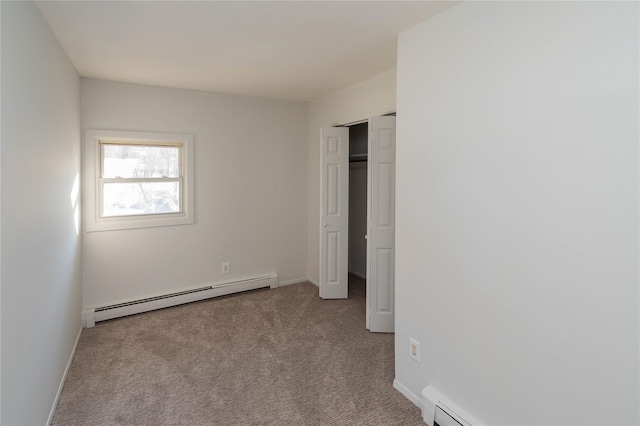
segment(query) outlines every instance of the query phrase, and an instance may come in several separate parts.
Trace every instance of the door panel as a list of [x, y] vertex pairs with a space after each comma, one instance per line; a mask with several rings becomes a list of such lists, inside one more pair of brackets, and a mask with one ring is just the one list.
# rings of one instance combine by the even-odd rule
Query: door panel
[[339, 272], [338, 267], [340, 264], [340, 251], [339, 242], [340, 234], [339, 232], [329, 231], [327, 234], [327, 253], [326, 251], [327, 259], [327, 269], [326, 282], [331, 285], [338, 284], [339, 282]]
[[349, 140], [348, 127], [330, 127], [321, 129], [321, 218], [320, 277], [320, 298], [329, 299], [347, 298], [348, 294], [348, 204], [349, 172], [348, 168]]
[[369, 321], [369, 329], [373, 332], [394, 332], [395, 226], [395, 127], [396, 117], [373, 117], [370, 123], [369, 166], [369, 216], [368, 251], [368, 277]]
[[378, 196], [377, 205], [377, 211], [376, 224], [378, 228], [386, 228], [393, 229], [395, 221], [394, 216], [394, 200], [395, 196], [394, 191], [395, 187], [394, 183], [395, 177], [395, 165], [388, 163], [378, 164], [378, 185], [377, 192]]
[[327, 164], [327, 192], [327, 216], [340, 216], [340, 190], [339, 186], [340, 182], [340, 166], [337, 164]]

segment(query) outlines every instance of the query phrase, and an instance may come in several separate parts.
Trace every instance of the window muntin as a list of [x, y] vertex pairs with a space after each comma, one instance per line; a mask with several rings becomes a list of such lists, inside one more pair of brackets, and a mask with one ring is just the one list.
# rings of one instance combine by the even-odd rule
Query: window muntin
[[100, 140], [100, 151], [99, 204], [100, 217], [111, 217], [149, 215], [162, 215], [182, 213], [182, 143], [144, 143]]

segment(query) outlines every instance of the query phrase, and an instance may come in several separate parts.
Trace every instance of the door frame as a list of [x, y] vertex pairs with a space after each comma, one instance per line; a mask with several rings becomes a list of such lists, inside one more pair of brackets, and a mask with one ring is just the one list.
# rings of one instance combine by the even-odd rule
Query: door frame
[[[366, 287], [366, 329], [370, 330], [371, 304], [371, 292], [369, 276], [370, 276], [370, 245], [368, 236], [371, 231], [371, 217], [370, 213], [371, 201], [371, 169], [369, 164], [367, 164], [367, 266], [366, 264], [367, 278], [365, 279]], [[344, 124], [335, 124], [328, 126], [321, 126], [321, 129], [325, 127], [348, 127], [359, 124], [367, 123], [369, 129], [368, 136], [368, 149], [371, 149], [372, 133], [371, 125], [374, 117], [381, 116], [396, 115], [396, 107], [390, 108], [379, 114], [369, 114], [347, 121], [343, 121]], [[320, 194], [320, 216], [319, 224], [320, 232], [319, 239], [320, 249], [319, 272], [322, 273], [322, 268], [326, 266], [323, 264], [322, 229], [322, 214], [323, 192], [321, 183]], [[320, 182], [322, 182], [322, 154], [321, 152], [320, 163]], [[319, 287], [319, 292], [321, 298], [322, 296], [322, 281], [320, 278]], [[321, 140], [321, 149], [324, 142]], [[348, 261], [348, 252], [346, 256]], [[394, 280], [394, 288], [395, 286], [395, 278]]]

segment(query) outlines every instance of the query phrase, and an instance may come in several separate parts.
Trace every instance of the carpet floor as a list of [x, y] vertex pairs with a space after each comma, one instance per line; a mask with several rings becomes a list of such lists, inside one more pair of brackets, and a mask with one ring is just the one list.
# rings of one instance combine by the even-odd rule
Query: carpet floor
[[351, 276], [349, 300], [320, 300], [317, 287], [308, 282], [269, 290], [259, 290], [198, 302], [104, 322], [83, 331], [52, 421], [52, 425], [383, 425], [424, 426], [419, 409], [392, 387], [394, 368], [394, 336], [390, 334], [374, 334], [365, 330], [365, 292], [363, 280]]

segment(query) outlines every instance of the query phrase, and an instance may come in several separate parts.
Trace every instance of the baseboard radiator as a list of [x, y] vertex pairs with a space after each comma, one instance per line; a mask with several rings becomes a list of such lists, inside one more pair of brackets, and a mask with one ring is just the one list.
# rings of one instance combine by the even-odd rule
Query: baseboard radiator
[[422, 392], [422, 411], [423, 421], [430, 426], [481, 426], [480, 422], [472, 417], [447, 399], [435, 389], [431, 386], [427, 386]]
[[265, 275], [238, 280], [218, 283], [198, 288], [163, 294], [141, 299], [128, 301], [87, 309], [83, 313], [83, 327], [88, 328], [93, 327], [97, 322], [135, 314], [183, 304], [249, 290], [268, 287], [273, 289], [278, 287], [278, 276], [275, 272]]

